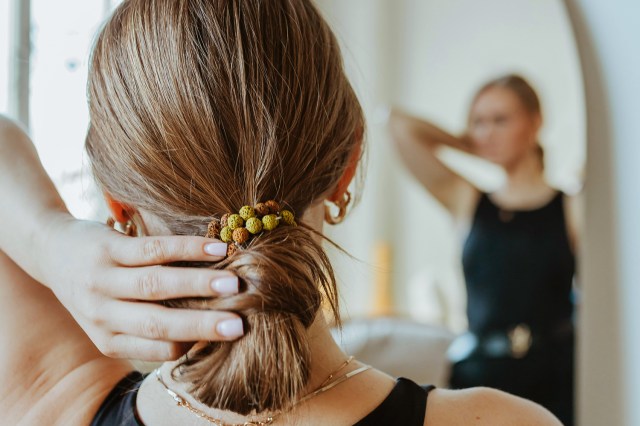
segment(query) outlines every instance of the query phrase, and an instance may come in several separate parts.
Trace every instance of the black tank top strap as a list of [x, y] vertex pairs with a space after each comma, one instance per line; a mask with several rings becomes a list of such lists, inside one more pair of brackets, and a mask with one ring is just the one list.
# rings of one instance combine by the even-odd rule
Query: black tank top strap
[[[428, 394], [435, 386], [420, 386], [407, 378], [399, 378], [391, 392], [384, 401], [363, 419], [357, 422], [355, 426], [377, 426], [388, 425], [423, 426]], [[120, 381], [104, 401], [93, 420], [90, 426], [144, 426], [141, 420], [137, 417], [136, 402], [138, 391], [146, 375], [139, 372], [132, 372]]]
[[138, 391], [146, 375], [134, 370], [121, 380], [110, 393], [102, 404], [90, 425], [91, 426], [144, 426], [137, 416], [136, 403]]
[[395, 387], [384, 401], [364, 418], [353, 426], [374, 426], [389, 425], [420, 426], [424, 425], [428, 394], [436, 387], [431, 385], [425, 386], [421, 386], [410, 380], [405, 378], [399, 378], [396, 383]]

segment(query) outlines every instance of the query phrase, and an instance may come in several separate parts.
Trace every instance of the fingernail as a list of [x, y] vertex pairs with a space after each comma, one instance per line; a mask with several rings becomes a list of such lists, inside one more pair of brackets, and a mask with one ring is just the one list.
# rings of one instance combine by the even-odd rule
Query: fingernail
[[204, 250], [207, 254], [215, 256], [226, 256], [227, 248], [227, 244], [225, 243], [209, 243], [204, 246]]
[[238, 278], [234, 276], [230, 276], [228, 277], [224, 277], [213, 280], [211, 285], [214, 291], [220, 294], [226, 295], [229, 294], [234, 294], [238, 293], [239, 287]]
[[244, 334], [243, 327], [243, 323], [241, 319], [237, 318], [235, 319], [231, 319], [225, 320], [217, 324], [216, 329], [221, 336], [230, 338], [242, 336]]

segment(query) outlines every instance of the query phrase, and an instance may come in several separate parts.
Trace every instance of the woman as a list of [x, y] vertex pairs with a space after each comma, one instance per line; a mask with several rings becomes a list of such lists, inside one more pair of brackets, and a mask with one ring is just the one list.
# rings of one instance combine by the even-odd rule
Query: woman
[[[534, 425], [559, 424], [548, 412], [529, 402], [489, 389], [458, 391], [431, 390], [423, 388], [406, 379], [397, 380], [346, 357], [332, 339], [320, 306], [324, 299], [338, 321], [337, 294], [332, 269], [321, 247], [323, 219], [338, 223], [346, 211], [347, 188], [355, 173], [361, 152], [363, 118], [359, 104], [343, 72], [337, 42], [311, 2], [299, 0], [283, 2], [130, 0], [123, 2], [100, 33], [93, 53], [89, 87], [91, 123], [86, 143], [94, 174], [104, 191], [115, 220], [132, 235], [218, 235], [228, 242], [226, 259], [200, 257], [202, 270], [239, 277], [239, 293], [215, 298], [208, 289], [197, 297], [177, 297], [163, 304], [207, 312], [218, 309], [228, 316], [226, 331], [240, 339], [214, 342], [215, 337], [199, 339], [181, 360], [166, 363], [146, 378], [132, 371], [130, 364], [102, 356], [56, 298], [6, 257], [2, 257], [0, 305], [3, 388], [0, 409], [8, 423], [121, 425], [230, 424], [405, 424], [410, 425], [517, 424], [521, 418]], [[103, 299], [92, 306], [97, 312], [94, 321], [126, 335], [129, 324], [119, 316], [126, 310], [142, 310], [142, 304], [122, 305], [118, 313]], [[175, 337], [158, 321], [145, 322], [149, 335], [171, 340]], [[41, 211], [61, 210], [57, 202], [37, 204]], [[324, 199], [339, 206], [337, 217], [325, 210]], [[178, 285], [184, 270], [174, 264], [171, 268]], [[25, 139], [16, 129], [12, 137]], [[113, 293], [124, 293], [117, 285]]]
[[[550, 409], [566, 424], [573, 424], [573, 338], [571, 289], [575, 268], [575, 249], [579, 235], [579, 207], [577, 198], [566, 196], [545, 181], [543, 151], [537, 140], [542, 118], [539, 99], [532, 87], [521, 76], [509, 75], [489, 82], [478, 91], [471, 104], [466, 134], [458, 139], [430, 123], [396, 110], [390, 117], [390, 129], [402, 158], [423, 186], [444, 206], [463, 229], [468, 229], [462, 258], [468, 295], [467, 310], [470, 331], [455, 341], [449, 352], [454, 363], [451, 379], [451, 387], [491, 386], [531, 399]], [[463, 177], [447, 167], [436, 155], [440, 146], [450, 146], [478, 156], [501, 166], [507, 172], [504, 185], [490, 194], [484, 193]]]

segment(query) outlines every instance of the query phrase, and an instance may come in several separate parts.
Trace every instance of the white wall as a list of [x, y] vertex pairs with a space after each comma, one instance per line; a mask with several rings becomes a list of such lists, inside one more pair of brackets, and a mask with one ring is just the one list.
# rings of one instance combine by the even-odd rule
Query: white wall
[[[459, 265], [459, 241], [445, 213], [407, 174], [392, 150], [383, 124], [375, 118], [375, 111], [381, 105], [396, 103], [438, 121], [455, 132], [462, 129], [468, 101], [478, 84], [497, 73], [513, 70], [523, 72], [539, 87], [547, 113], [547, 124], [542, 140], [548, 147], [553, 174], [568, 183], [581, 166], [583, 155], [580, 81], [570, 34], [557, 0], [333, 0], [317, 0], [343, 45], [348, 72], [363, 103], [369, 122], [369, 167], [362, 203], [342, 225], [328, 231], [347, 251], [362, 261], [358, 263], [336, 251], [333, 256], [341, 280], [345, 311], [354, 316], [371, 313], [376, 286], [391, 281], [395, 313], [420, 312], [422, 318], [442, 320], [456, 330], [464, 327], [464, 291]], [[84, 92], [87, 60], [90, 43], [104, 11], [120, 0], [90, 0], [72, 15], [56, 16], [64, 10], [58, 3], [53, 9], [47, 0], [33, 0], [33, 42], [31, 92], [32, 133], [46, 168], [54, 178], [73, 212], [84, 217], [103, 218], [95, 209], [96, 195], [90, 179], [81, 169], [83, 136], [86, 128], [87, 116]], [[410, 298], [407, 287], [413, 276], [418, 278], [418, 285]], [[386, 265], [383, 246], [391, 249], [392, 262]]]
[[10, 14], [9, 1], [0, 1], [0, 113], [8, 113], [8, 103], [9, 81], [8, 77], [9, 61], [10, 39], [10, 26], [9, 22]]
[[640, 425], [640, 406], [637, 399], [640, 386], [640, 334], [638, 330], [640, 315], [637, 305], [640, 300], [640, 193], [640, 145], [637, 140], [640, 133], [640, 57], [637, 53], [637, 41], [640, 37], [640, 30], [637, 24], [640, 13], [640, 3], [634, 0], [607, 2], [595, 0], [567, 0], [578, 40], [585, 78], [588, 126], [587, 206], [586, 237], [582, 267], [584, 277], [584, 296], [579, 339], [579, 424], [586, 426], [612, 425], [631, 426]]
[[[373, 246], [380, 241], [391, 244], [393, 260], [391, 274], [397, 312], [420, 311], [427, 317], [434, 317], [426, 311], [439, 309], [428, 301], [436, 296], [434, 292], [414, 291], [415, 297], [408, 297], [407, 287], [413, 276], [420, 275], [423, 288], [430, 282], [440, 285], [439, 296], [453, 312], [444, 315], [446, 322], [454, 328], [461, 328], [464, 293], [459, 263], [460, 240], [445, 212], [406, 172], [391, 149], [386, 131], [375, 115], [376, 107], [386, 103], [398, 104], [455, 132], [463, 131], [469, 101], [475, 89], [486, 80], [503, 73], [515, 71], [530, 79], [538, 90], [543, 103], [546, 123], [540, 138], [547, 149], [549, 179], [567, 189], [575, 188], [584, 162], [584, 114], [582, 80], [572, 33], [562, 3], [558, 0], [390, 0], [318, 0], [319, 4], [344, 45], [348, 71], [365, 107], [369, 122], [369, 147], [370, 159], [363, 201], [347, 224], [332, 235], [354, 255], [370, 263], [374, 263]], [[375, 265], [348, 268], [345, 261], [338, 270], [344, 282], [343, 290], [352, 314], [362, 314], [368, 311], [373, 277], [386, 271], [375, 270]], [[495, 183], [499, 176], [490, 173], [493, 169], [465, 163], [454, 157], [455, 165], [462, 166], [472, 177], [489, 173], [490, 177], [484, 184]]]

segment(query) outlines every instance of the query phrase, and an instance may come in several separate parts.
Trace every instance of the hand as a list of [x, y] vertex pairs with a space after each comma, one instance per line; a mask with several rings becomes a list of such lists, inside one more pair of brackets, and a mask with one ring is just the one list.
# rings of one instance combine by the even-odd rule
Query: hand
[[467, 153], [471, 154], [475, 154], [475, 148], [472, 140], [469, 134], [465, 132], [458, 138], [459, 144], [455, 147], [460, 150]]
[[118, 233], [104, 225], [92, 222], [76, 220], [66, 213], [49, 222], [34, 253], [40, 258], [36, 279], [49, 287], [102, 353], [110, 357], [157, 361], [177, 359], [196, 341], [213, 341], [232, 340], [243, 334], [241, 319], [232, 312], [173, 309], [152, 302], [181, 297], [211, 297], [238, 293], [238, 279], [231, 273], [204, 268], [183, 268], [160, 266], [173, 261], [218, 261], [225, 256], [227, 245], [218, 241], [200, 237], [153, 237], [131, 238]]

